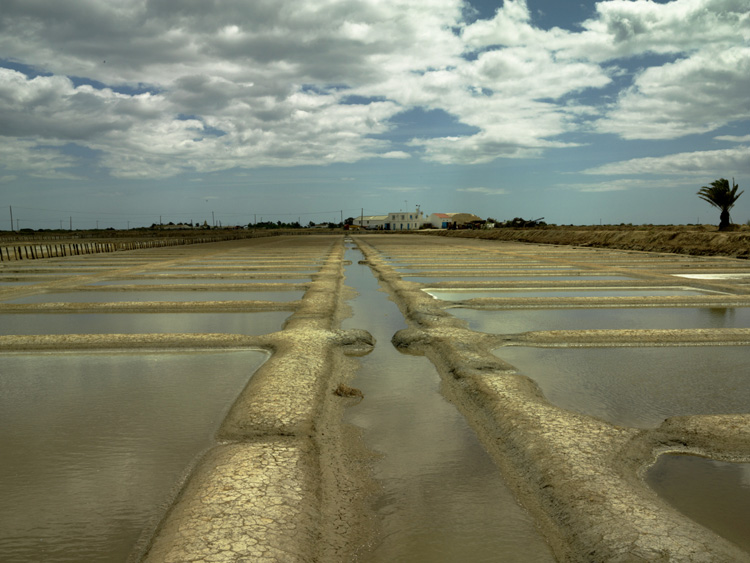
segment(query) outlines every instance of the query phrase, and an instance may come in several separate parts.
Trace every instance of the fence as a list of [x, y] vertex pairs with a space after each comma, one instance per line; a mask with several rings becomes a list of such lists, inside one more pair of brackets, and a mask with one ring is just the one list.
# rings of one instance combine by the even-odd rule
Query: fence
[[150, 248], [214, 242], [233, 239], [238, 237], [194, 237], [192, 238], [178, 238], [100, 242], [50, 243], [44, 243], [0, 246], [0, 261], [15, 261], [102, 253]]

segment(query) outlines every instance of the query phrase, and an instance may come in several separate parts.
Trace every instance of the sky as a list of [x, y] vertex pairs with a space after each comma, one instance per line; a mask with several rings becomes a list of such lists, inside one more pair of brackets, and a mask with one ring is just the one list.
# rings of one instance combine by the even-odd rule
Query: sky
[[[172, 221], [242, 226], [257, 221], [339, 222], [343, 218], [421, 208], [423, 212], [467, 212], [502, 220], [520, 217], [556, 224], [718, 224], [718, 211], [695, 195], [700, 188], [723, 176], [746, 188], [750, 182], [750, 0], [295, 0], [3, 0], [0, 12], [0, 231], [15, 228], [128, 228]], [[731, 211], [734, 223], [750, 221], [750, 195], [744, 196]]]

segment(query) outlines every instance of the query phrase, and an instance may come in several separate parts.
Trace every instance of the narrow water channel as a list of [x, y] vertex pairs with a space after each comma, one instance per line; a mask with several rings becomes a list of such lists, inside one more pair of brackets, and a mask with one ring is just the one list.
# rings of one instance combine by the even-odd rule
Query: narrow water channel
[[393, 334], [406, 326], [400, 311], [379, 285], [368, 266], [359, 264], [363, 254], [349, 246], [344, 257], [352, 262], [345, 270], [345, 283], [360, 293], [352, 302], [353, 316], [343, 323], [343, 328], [365, 328], [376, 338], [376, 345], [372, 353], [361, 359], [361, 367], [351, 384], [364, 392], [364, 401], [348, 409], [345, 421], [362, 428], [365, 445], [380, 455], [373, 463], [373, 475], [381, 487], [374, 506], [380, 521], [380, 534], [375, 543], [359, 555], [360, 562], [427, 561], [432, 563], [462, 561], [553, 562], [554, 558], [548, 546], [536, 529], [532, 518], [518, 505], [463, 416], [440, 394], [440, 379], [429, 359], [400, 354], [391, 344]]

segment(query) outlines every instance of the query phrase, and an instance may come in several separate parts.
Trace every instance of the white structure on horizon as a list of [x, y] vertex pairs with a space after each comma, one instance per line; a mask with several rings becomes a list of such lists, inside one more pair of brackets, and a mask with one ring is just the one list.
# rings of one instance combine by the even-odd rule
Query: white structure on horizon
[[388, 215], [374, 215], [372, 216], [360, 216], [359, 218], [355, 218], [354, 225], [358, 225], [366, 229], [383, 229], [386, 222], [388, 218]]
[[390, 213], [386, 215], [361, 216], [354, 219], [354, 225], [358, 225], [366, 229], [371, 229], [394, 230], [398, 231], [405, 230], [415, 230], [421, 228], [425, 221], [424, 214], [417, 207], [417, 211], [407, 212], [400, 211]]
[[422, 211], [417, 207], [416, 211], [412, 212], [402, 212], [404, 211], [389, 213], [384, 226], [385, 230], [401, 231], [402, 230], [415, 230], [420, 229], [425, 222], [426, 222]]
[[481, 221], [480, 217], [469, 213], [434, 213], [427, 217], [427, 219], [423, 222], [431, 224], [433, 228], [442, 229], [447, 229], [451, 223], [455, 223], [458, 225], [462, 225], [469, 222], [476, 221]]

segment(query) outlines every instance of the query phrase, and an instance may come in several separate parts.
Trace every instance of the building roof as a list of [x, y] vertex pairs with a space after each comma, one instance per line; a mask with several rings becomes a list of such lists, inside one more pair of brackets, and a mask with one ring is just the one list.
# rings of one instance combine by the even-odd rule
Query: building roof
[[386, 220], [388, 216], [386, 215], [376, 215], [372, 216], [362, 216], [359, 218], [355, 218], [355, 222], [357, 220], [371, 220], [369, 221], [376, 220]]

